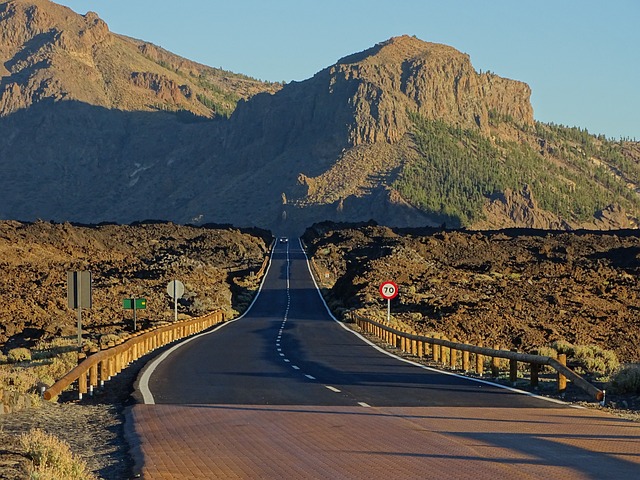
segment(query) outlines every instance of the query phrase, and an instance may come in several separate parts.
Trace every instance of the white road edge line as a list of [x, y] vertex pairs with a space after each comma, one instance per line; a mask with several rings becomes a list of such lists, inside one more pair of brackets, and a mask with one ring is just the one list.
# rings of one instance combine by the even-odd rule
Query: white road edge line
[[275, 251], [275, 247], [271, 253], [268, 264], [258, 290], [253, 300], [245, 312], [238, 317], [222, 324], [212, 330], [191, 337], [175, 345], [151, 362], [141, 375], [138, 387], [143, 398], [143, 403], [151, 405], [155, 404], [155, 400], [149, 388], [149, 381], [151, 376], [160, 363], [164, 360], [177, 349], [202, 336], [208, 335], [220, 329], [245, 317], [251, 310], [258, 298], [263, 288], [264, 283], [268, 275]]
[[305, 257], [308, 269], [316, 290], [330, 317], [343, 328], [374, 348], [382, 353], [398, 360], [418, 367], [422, 369], [447, 375], [503, 389], [512, 392], [554, 403], [581, 409], [587, 407], [575, 406], [563, 401], [551, 398], [544, 397], [536, 394], [511, 387], [491, 382], [486, 380], [469, 377], [452, 372], [441, 370], [418, 363], [398, 356], [381, 348], [360, 334], [352, 330], [335, 318], [323, 297], [312, 272], [308, 257], [302, 244], [302, 240], [299, 238], [300, 247]]

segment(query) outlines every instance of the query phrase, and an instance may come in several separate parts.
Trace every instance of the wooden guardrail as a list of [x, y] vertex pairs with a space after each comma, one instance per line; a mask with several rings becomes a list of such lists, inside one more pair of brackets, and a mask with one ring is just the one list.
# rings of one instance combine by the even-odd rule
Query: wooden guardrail
[[180, 339], [196, 334], [224, 321], [223, 311], [217, 311], [198, 318], [180, 321], [152, 329], [143, 330], [130, 335], [119, 344], [98, 352], [89, 356], [44, 392], [44, 399], [50, 400], [56, 397], [74, 382], [78, 383], [79, 398], [82, 399], [82, 395], [92, 391], [98, 385], [103, 386], [105, 382], [120, 372], [129, 364], [151, 351]]
[[[217, 311], [195, 319], [180, 321], [152, 329], [142, 330], [122, 339], [121, 343], [115, 345], [109, 344], [107, 348], [91, 355], [82, 361], [74, 368], [50, 387], [44, 391], [43, 396], [47, 401], [56, 397], [74, 382], [78, 382], [79, 398], [92, 391], [98, 385], [103, 386], [105, 382], [118, 373], [128, 365], [149, 352], [174, 341], [193, 335], [224, 321], [223, 311]], [[259, 277], [263, 276], [270, 260], [270, 256], [268, 254], [263, 261], [259, 270], [255, 275]], [[271, 245], [271, 250], [275, 243], [275, 239]]]
[[462, 353], [462, 369], [466, 372], [471, 371], [470, 353], [475, 355], [474, 370], [479, 375], [483, 375], [484, 367], [484, 357], [491, 357], [492, 376], [498, 376], [499, 359], [509, 359], [510, 375], [510, 382], [515, 383], [517, 379], [517, 362], [530, 364], [530, 381], [532, 386], [537, 386], [539, 381], [539, 367], [547, 365], [557, 371], [557, 383], [559, 392], [566, 391], [567, 378], [600, 402], [604, 402], [605, 392], [592, 385], [579, 375], [566, 366], [566, 355], [560, 354], [557, 359], [552, 357], [521, 353], [514, 351], [502, 350], [497, 347], [493, 348], [460, 343], [443, 338], [422, 336], [415, 333], [396, 329], [383, 322], [375, 321], [352, 313], [351, 318], [363, 331], [378, 337], [387, 343], [420, 358], [430, 355], [434, 362], [444, 363], [448, 355], [449, 366], [456, 368], [459, 363], [458, 352]]

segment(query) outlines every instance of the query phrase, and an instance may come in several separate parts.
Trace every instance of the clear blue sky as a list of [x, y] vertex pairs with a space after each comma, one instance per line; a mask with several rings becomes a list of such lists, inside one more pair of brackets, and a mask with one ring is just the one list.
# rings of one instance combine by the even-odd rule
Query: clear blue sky
[[427, 41], [447, 44], [469, 55], [476, 70], [491, 71], [501, 76], [527, 82], [532, 88], [532, 101], [536, 120], [586, 128], [591, 132], [615, 138], [623, 137], [640, 138], [640, 0], [284, 0], [59, 0], [79, 13], [94, 11], [107, 22], [111, 31], [149, 41], [180, 55], [207, 65], [272, 81], [304, 80], [346, 55], [361, 51], [393, 36], [408, 34]]

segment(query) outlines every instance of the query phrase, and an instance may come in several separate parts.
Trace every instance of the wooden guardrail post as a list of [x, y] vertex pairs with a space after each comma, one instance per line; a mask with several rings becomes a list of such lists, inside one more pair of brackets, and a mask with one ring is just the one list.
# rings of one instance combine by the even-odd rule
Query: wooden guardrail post
[[475, 369], [476, 373], [480, 376], [483, 376], [484, 372], [484, 357], [482, 354], [476, 353], [475, 356], [475, 360], [476, 365]]
[[[494, 356], [493, 358], [492, 356], [491, 367], [491, 374], [493, 378], [497, 378], [499, 375], [500, 364], [500, 360], [499, 357]], [[498, 345], [494, 345], [494, 350], [500, 350], [500, 348]]]
[[[457, 367], [457, 360], [458, 354], [457, 350], [451, 347], [452, 348], [449, 348], [450, 355], [450, 359], [449, 364], [450, 368], [455, 370]], [[457, 343], [457, 339], [451, 340], [455, 343]]]
[[534, 388], [538, 386], [539, 382], [539, 371], [540, 367], [539, 364], [535, 363], [531, 363], [530, 366], [530, 385]]
[[[447, 353], [450, 353], [445, 345], [440, 345], [440, 360], [442, 364], [446, 364], [447, 360]], [[448, 341], [448, 338], [444, 336], [440, 336], [442, 340]]]
[[93, 395], [94, 387], [97, 387], [98, 383], [98, 365], [99, 364], [95, 363], [90, 367], [89, 372], [89, 392], [92, 397]]
[[469, 371], [470, 367], [469, 368], [470, 360], [470, 355], [469, 351], [466, 350], [462, 352], [462, 368], [465, 373]]
[[82, 396], [87, 393], [87, 372], [84, 372], [79, 375], [78, 380], [78, 385], [79, 397], [78, 395], [79, 400], [82, 400]]
[[[441, 352], [440, 345], [434, 343], [432, 346], [433, 360], [434, 362], [439, 363], [440, 359], [440, 354]], [[435, 334], [433, 335], [434, 339], [439, 339], [441, 335]]]
[[[517, 360], [515, 359], [509, 359], [509, 363], [510, 371], [509, 375], [511, 384], [514, 385], [517, 383]], [[510, 351], [517, 352], [517, 350], [513, 349]]]
[[[484, 370], [484, 357], [481, 353], [476, 353], [475, 356], [475, 368], [476, 374], [480, 375], [478, 376], [483, 376]], [[481, 349], [483, 347], [483, 343], [481, 340], [478, 344]]]
[[[563, 394], [566, 390], [567, 384], [567, 377], [559, 371], [557, 375], [557, 380], [558, 392]], [[561, 365], [566, 366], [566, 354], [558, 354], [558, 361]]]

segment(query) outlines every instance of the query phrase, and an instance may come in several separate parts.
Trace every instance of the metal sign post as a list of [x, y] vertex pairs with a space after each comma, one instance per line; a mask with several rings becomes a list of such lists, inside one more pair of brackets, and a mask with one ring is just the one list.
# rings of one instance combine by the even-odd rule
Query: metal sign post
[[69, 308], [77, 309], [77, 334], [78, 346], [82, 347], [82, 308], [92, 308], [92, 281], [91, 272], [87, 271], [68, 272], [67, 300]]
[[178, 299], [182, 297], [185, 291], [184, 284], [178, 280], [172, 280], [167, 286], [167, 292], [172, 299], [173, 297], [174, 303], [174, 321], [178, 321], [177, 307], [177, 303]]
[[123, 299], [123, 309], [133, 309], [133, 326], [134, 332], [137, 331], [137, 310], [142, 309], [146, 309], [146, 304], [147, 300], [144, 298], [138, 298], [132, 297]]
[[390, 322], [390, 301], [398, 295], [399, 290], [397, 284], [392, 281], [384, 281], [380, 286], [379, 291], [382, 297], [387, 300], [387, 322]]

